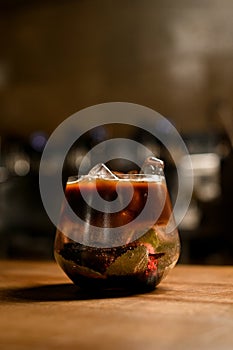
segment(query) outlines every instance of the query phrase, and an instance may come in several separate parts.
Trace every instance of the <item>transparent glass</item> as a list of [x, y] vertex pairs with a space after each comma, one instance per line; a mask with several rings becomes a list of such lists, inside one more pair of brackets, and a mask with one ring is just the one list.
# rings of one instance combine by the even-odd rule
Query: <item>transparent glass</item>
[[[116, 173], [116, 178], [101, 174], [89, 175], [69, 179], [66, 185], [65, 194], [67, 201], [63, 206], [61, 212], [59, 229], [57, 229], [54, 248], [55, 258], [57, 262], [71, 280], [81, 288], [92, 291], [107, 290], [128, 290], [138, 292], [146, 292], [154, 289], [168, 272], [175, 266], [180, 254], [180, 243], [177, 228], [175, 227], [171, 204], [164, 176], [162, 163], [158, 163], [156, 170], [151, 174], [122, 174]], [[95, 208], [94, 198], [97, 192], [104, 201], [104, 207], [101, 202], [100, 208]], [[117, 201], [125, 206], [114, 211], [108, 208], [112, 202]], [[79, 218], [77, 223], [70, 214], [70, 208]], [[171, 232], [167, 231], [168, 221], [173, 228]]]

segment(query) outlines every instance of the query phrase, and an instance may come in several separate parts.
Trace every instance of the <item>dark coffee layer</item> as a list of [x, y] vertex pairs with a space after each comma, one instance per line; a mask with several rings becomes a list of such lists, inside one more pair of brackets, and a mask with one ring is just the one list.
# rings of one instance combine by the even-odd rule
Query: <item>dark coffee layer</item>
[[[68, 183], [66, 187], [65, 193], [68, 203], [77, 216], [78, 216], [84, 221], [89, 223], [94, 226], [101, 227], [119, 227], [127, 224], [139, 216], [149, 199], [150, 202], [142, 216], [142, 222], [151, 222], [155, 217], [158, 224], [166, 224], [168, 221], [171, 214], [171, 209], [170, 200], [165, 186], [162, 182], [123, 180], [92, 179], [84, 179], [78, 182]], [[124, 203], [127, 202], [127, 198], [131, 198], [132, 188], [133, 190], [132, 200], [122, 210], [111, 213], [105, 212], [108, 205], [112, 201], [117, 200]], [[84, 198], [88, 198], [90, 204], [97, 191], [107, 206], [101, 208], [102, 211], [95, 209], [88, 205]], [[63, 210], [63, 214], [67, 217], [69, 216], [66, 206]]]

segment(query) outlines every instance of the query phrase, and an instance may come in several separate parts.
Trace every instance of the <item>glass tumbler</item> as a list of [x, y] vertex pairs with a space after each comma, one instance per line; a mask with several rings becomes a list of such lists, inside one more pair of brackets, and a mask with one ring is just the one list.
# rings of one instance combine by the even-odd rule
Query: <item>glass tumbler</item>
[[145, 292], [153, 290], [175, 265], [179, 257], [180, 251], [180, 242], [172, 211], [172, 207], [165, 180], [162, 161], [158, 161], [153, 167], [153, 171], [147, 171], [148, 167], [144, 167], [144, 172], [127, 174], [112, 172], [107, 173], [100, 171], [94, 174], [90, 173], [86, 175], [69, 178], [65, 190], [66, 201], [62, 206], [58, 228], [56, 234], [54, 249], [55, 259], [66, 274], [74, 283], [83, 289], [93, 292], [103, 290], [128, 290], [134, 292]]

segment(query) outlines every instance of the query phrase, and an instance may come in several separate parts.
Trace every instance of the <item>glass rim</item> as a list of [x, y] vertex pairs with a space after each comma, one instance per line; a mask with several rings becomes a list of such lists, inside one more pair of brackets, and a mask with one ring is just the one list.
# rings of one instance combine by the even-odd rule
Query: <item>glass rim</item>
[[143, 182], [149, 181], [147, 182], [155, 181], [157, 182], [165, 179], [165, 178], [164, 174], [142, 174], [138, 173], [134, 174], [128, 173], [122, 173], [117, 175], [113, 174], [117, 177], [109, 177], [111, 176], [101, 174], [97, 175], [92, 175], [88, 174], [84, 175], [77, 175], [69, 176], [66, 183], [68, 184], [77, 183], [82, 180], [85, 179], [94, 180], [101, 179], [99, 180], [118, 181], [145, 181]]

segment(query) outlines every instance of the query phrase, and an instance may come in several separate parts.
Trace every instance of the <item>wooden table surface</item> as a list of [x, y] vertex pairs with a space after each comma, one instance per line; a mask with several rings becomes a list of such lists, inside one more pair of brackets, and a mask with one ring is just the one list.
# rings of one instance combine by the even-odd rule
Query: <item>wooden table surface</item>
[[0, 310], [0, 350], [12, 349], [16, 350], [33, 349], [76, 349], [80, 350], [93, 349], [129, 349], [138, 350], [156, 349], [191, 350], [189, 349], [233, 350], [233, 266], [229, 267], [191, 266], [177, 265], [161, 283], [154, 292], [127, 296], [99, 298], [85, 296], [78, 288], [73, 285], [54, 262], [0, 261], [0, 295], [1, 299]]

